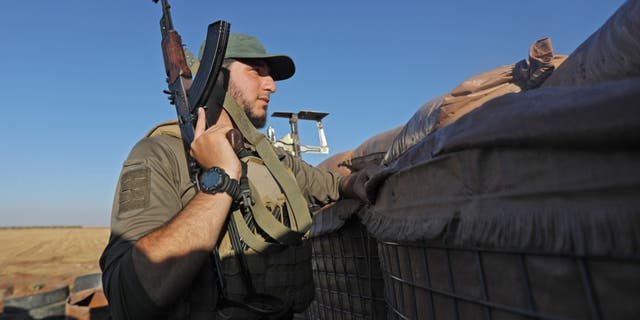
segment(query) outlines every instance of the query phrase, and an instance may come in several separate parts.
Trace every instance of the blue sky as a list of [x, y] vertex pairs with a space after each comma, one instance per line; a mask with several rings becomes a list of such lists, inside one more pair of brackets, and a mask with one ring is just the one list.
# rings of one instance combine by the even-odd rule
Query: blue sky
[[[310, 110], [329, 112], [324, 124], [332, 154], [352, 149], [375, 134], [404, 124], [423, 103], [450, 90], [465, 79], [481, 72], [526, 58], [530, 44], [541, 37], [551, 37], [556, 53], [569, 54], [602, 24], [624, 2], [620, 0], [458, 1], [333, 1], [184, 1], [172, 0], [174, 24], [186, 46], [197, 52], [209, 23], [221, 19], [229, 21], [233, 31], [252, 34], [260, 38], [269, 51], [291, 55], [298, 69], [294, 78], [276, 83], [279, 91], [271, 97], [270, 112]], [[162, 92], [166, 85], [160, 46], [159, 20], [162, 8], [151, 1], [88, 1], [84, 0], [50, 1], [7, 1], [0, 12], [0, 78], [2, 155], [0, 159], [0, 226], [49, 225], [108, 226], [110, 209], [119, 170], [131, 147], [156, 123], [175, 117], [175, 111]], [[302, 143], [314, 145], [318, 143], [313, 122], [300, 122]], [[284, 119], [269, 119], [279, 137], [288, 132], [288, 122]], [[328, 156], [304, 155], [304, 159], [314, 165]]]

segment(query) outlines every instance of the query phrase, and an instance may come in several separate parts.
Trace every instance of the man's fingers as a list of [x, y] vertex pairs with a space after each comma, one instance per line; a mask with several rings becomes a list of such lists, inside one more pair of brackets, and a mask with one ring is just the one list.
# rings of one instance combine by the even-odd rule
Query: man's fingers
[[198, 118], [196, 124], [194, 135], [194, 139], [198, 138], [200, 136], [205, 132], [206, 126], [206, 113], [204, 108], [200, 107], [199, 109], [198, 107]]

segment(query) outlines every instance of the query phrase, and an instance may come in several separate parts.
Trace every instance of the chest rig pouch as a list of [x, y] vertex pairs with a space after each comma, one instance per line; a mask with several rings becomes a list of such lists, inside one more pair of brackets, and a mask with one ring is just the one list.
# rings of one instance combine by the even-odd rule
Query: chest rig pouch
[[[214, 253], [218, 273], [221, 298], [217, 308], [220, 318], [247, 319], [277, 318], [288, 312], [300, 312], [306, 309], [313, 298], [314, 292], [311, 265], [311, 250], [310, 243], [306, 238], [311, 225], [311, 217], [305, 200], [291, 171], [284, 166], [268, 140], [256, 130], [238, 106], [232, 103], [225, 103], [225, 109], [241, 131], [245, 139], [256, 150], [239, 153], [243, 166], [243, 176], [240, 180], [243, 198], [230, 215], [226, 231], [222, 237]], [[233, 99], [227, 98], [227, 102], [233, 102]]]

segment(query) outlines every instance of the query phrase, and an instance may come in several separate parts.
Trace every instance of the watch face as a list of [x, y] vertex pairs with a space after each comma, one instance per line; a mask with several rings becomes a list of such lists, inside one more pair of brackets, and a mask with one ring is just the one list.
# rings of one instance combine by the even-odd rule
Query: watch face
[[206, 170], [201, 176], [201, 180], [200, 182], [204, 189], [208, 191], [210, 191], [214, 190], [219, 187], [222, 182], [221, 175], [221, 173], [217, 170]]

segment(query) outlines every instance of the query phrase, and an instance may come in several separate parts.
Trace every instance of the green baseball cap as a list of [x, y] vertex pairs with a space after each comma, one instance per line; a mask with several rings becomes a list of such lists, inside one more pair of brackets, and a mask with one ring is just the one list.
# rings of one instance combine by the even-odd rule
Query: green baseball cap
[[[281, 54], [273, 54], [267, 53], [265, 48], [262, 44], [256, 37], [241, 33], [230, 33], [225, 54], [225, 59], [229, 58], [246, 59], [261, 59], [267, 62], [270, 68], [272, 76], [274, 80], [284, 80], [290, 78], [295, 72], [295, 65], [293, 61], [289, 56]], [[205, 42], [203, 42], [199, 52], [199, 58], [201, 59], [204, 49]]]

